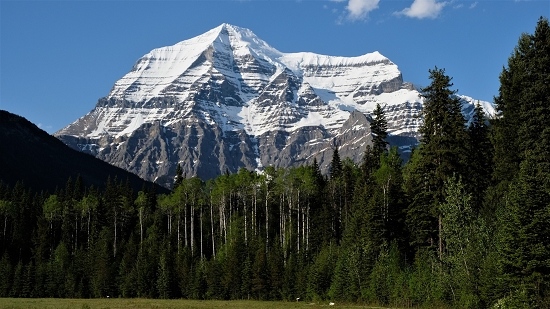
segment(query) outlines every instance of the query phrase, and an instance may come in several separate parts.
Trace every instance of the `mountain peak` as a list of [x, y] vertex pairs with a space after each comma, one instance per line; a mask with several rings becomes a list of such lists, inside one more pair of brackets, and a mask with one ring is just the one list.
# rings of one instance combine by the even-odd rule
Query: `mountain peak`
[[251, 32], [249, 29], [240, 27], [227, 23], [222, 23], [217, 27], [213, 29], [218, 29], [227, 31], [244, 32]]
[[[225, 23], [198, 36], [180, 42], [173, 45], [154, 49], [139, 59], [134, 65], [131, 71], [117, 81], [107, 97], [109, 99], [128, 101], [136, 103], [144, 103], [156, 97], [166, 96], [167, 90], [175, 84], [183, 83], [186, 88], [201, 78], [198, 71], [194, 73], [194, 80], [180, 80], [187, 72], [195, 70], [207, 60], [211, 65], [216, 61], [212, 57], [214, 52], [218, 55], [217, 59], [230, 65], [235, 57], [244, 57], [250, 55], [261, 60], [267, 61], [279, 57], [281, 53], [256, 36], [253, 32], [247, 29]], [[208, 70], [211, 68], [207, 65], [202, 68]], [[200, 74], [207, 74], [203, 70]]]
[[[397, 65], [377, 51], [354, 57], [330, 56], [308, 52], [286, 53], [280, 52], [255, 35], [251, 30], [224, 23], [200, 35], [170, 46], [154, 49], [138, 60], [130, 72], [116, 82], [108, 96], [99, 100], [93, 111], [55, 134], [63, 140], [77, 148], [152, 180], [165, 175], [172, 175], [180, 162], [186, 174], [209, 178], [227, 170], [236, 171], [240, 168], [260, 169], [264, 166], [292, 166], [311, 162], [315, 156], [320, 165], [326, 168], [331, 159], [324, 152], [336, 143], [342, 146], [342, 155], [359, 160], [371, 137], [364, 118], [379, 104], [384, 107], [388, 121], [388, 132], [393, 139], [393, 145], [403, 146], [406, 152], [419, 136], [418, 130], [421, 120], [412, 116], [421, 113], [422, 99], [416, 89], [404, 81]], [[467, 106], [462, 110], [468, 112], [472, 109]], [[488, 102], [486, 111], [492, 112]], [[464, 104], [471, 105], [466, 99]]]

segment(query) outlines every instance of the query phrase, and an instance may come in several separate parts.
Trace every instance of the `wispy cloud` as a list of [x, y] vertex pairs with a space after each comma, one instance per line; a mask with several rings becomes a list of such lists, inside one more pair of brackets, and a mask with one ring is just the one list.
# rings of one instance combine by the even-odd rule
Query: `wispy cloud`
[[352, 20], [358, 20], [365, 19], [368, 15], [368, 13], [378, 8], [378, 3], [379, 5], [380, 0], [331, 0], [334, 2], [342, 2], [346, 1], [348, 2], [346, 7], [347, 15], [346, 17]]
[[39, 128], [43, 130], [48, 131], [52, 129], [52, 126], [50, 125], [43, 125], [42, 123], [38, 123], [37, 126]]
[[423, 19], [426, 18], [434, 18], [438, 17], [443, 8], [449, 3], [447, 2], [438, 2], [435, 0], [415, 0], [410, 7], [398, 12], [395, 12], [395, 14], [400, 15], [404, 15], [413, 18]]
[[477, 1], [473, 3], [472, 3], [469, 8], [472, 9], [476, 7], [478, 3]]

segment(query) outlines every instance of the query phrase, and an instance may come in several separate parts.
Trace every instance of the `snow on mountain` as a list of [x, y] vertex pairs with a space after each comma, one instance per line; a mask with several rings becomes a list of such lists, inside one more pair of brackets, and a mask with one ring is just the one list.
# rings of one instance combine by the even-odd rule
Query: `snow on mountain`
[[[392, 141], [405, 149], [417, 142], [420, 119], [414, 116], [421, 112], [422, 101], [417, 90], [411, 83], [404, 82], [396, 64], [376, 51], [357, 57], [342, 57], [321, 55], [307, 52], [291, 53], [280, 52], [259, 38], [250, 30], [227, 24], [223, 24], [205, 33], [171, 46], [154, 49], [139, 59], [130, 72], [117, 81], [108, 95], [100, 99], [93, 111], [54, 134], [71, 146], [90, 153], [151, 180], [173, 172], [178, 163], [185, 165], [187, 173], [211, 178], [227, 168], [234, 171], [241, 167], [254, 169], [269, 165], [288, 166], [310, 162], [315, 157], [325, 168], [330, 160], [324, 153], [336, 145], [347, 145], [343, 154], [358, 160], [370, 138], [368, 116], [379, 102], [385, 109]], [[464, 114], [468, 117], [472, 113], [475, 100], [462, 95]], [[494, 115], [494, 108], [490, 102], [480, 102], [488, 115]], [[364, 125], [362, 130], [351, 130], [351, 119]]]

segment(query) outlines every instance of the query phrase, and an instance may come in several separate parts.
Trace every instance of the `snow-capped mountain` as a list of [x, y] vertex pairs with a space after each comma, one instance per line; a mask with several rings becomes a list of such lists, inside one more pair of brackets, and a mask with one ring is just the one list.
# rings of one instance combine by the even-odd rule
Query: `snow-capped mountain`
[[[195, 175], [208, 178], [244, 167], [252, 170], [270, 166], [293, 166], [312, 162], [316, 157], [322, 168], [328, 167], [334, 146], [339, 146], [341, 155], [359, 161], [367, 144], [371, 142], [369, 115], [378, 102], [384, 107], [389, 125], [390, 141], [400, 146], [404, 153], [417, 142], [420, 118], [413, 117], [421, 112], [422, 101], [416, 88], [410, 83], [404, 82], [397, 66], [377, 51], [357, 57], [338, 57], [307, 53], [283, 53], [270, 46], [249, 30], [225, 23], [205, 33], [171, 46], [155, 49], [138, 60], [130, 72], [117, 81], [108, 95], [100, 99], [91, 112], [54, 134], [71, 147], [90, 153], [110, 163], [133, 172], [146, 179], [169, 184], [179, 162], [187, 176]], [[474, 99], [462, 95], [464, 114], [468, 117], [474, 106]], [[493, 106], [489, 102], [481, 102], [487, 114], [494, 114]]]

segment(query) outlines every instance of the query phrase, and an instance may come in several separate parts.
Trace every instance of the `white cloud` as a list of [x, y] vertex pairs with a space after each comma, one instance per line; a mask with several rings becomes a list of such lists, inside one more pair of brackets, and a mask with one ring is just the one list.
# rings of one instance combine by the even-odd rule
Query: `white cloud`
[[469, 8], [472, 9], [476, 7], [478, 3], [477, 1], [473, 3], [472, 3]]
[[363, 19], [367, 17], [368, 13], [378, 8], [379, 0], [349, 0], [348, 4], [346, 8], [349, 14], [349, 18], [355, 20], [359, 19]]
[[396, 12], [396, 14], [401, 15], [405, 15], [412, 18], [416, 18], [420, 19], [427, 18], [436, 18], [440, 13], [444, 6], [448, 4], [448, 2], [436, 2], [436, 0], [414, 0], [414, 1], [410, 8], [407, 8], [399, 12]]

